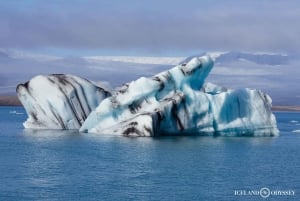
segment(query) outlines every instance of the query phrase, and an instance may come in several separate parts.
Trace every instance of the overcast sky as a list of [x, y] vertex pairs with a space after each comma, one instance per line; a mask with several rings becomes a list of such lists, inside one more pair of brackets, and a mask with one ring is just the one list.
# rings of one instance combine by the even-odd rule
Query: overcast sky
[[296, 53], [300, 52], [300, 25], [300, 1], [286, 0], [218, 0], [186, 0], [182, 1], [170, 0], [118, 0], [69, 0], [29, 0], [23, 1], [15, 0], [0, 1], [0, 48], [11, 49], [21, 49], [54, 54], [111, 55], [155, 55], [184, 56], [203, 51], [222, 50], [261, 51]]

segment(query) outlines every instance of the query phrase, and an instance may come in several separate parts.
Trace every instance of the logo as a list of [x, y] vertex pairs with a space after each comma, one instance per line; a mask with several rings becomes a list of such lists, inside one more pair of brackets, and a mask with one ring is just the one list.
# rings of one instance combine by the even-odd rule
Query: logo
[[262, 198], [266, 198], [270, 196], [270, 189], [265, 187], [263, 188], [261, 188], [259, 192], [259, 193]]

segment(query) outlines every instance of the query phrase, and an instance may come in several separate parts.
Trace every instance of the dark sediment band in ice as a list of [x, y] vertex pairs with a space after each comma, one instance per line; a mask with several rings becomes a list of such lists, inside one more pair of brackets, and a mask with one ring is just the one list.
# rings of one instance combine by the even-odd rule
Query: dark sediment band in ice
[[96, 108], [102, 100], [111, 95], [110, 92], [99, 86], [85, 79], [72, 75], [55, 74], [44, 76], [40, 75], [33, 78], [29, 81], [23, 84], [19, 84], [16, 89], [18, 97], [24, 106], [29, 117], [25, 123], [24, 121], [24, 127], [27, 128], [54, 129], [79, 129], [92, 110]]

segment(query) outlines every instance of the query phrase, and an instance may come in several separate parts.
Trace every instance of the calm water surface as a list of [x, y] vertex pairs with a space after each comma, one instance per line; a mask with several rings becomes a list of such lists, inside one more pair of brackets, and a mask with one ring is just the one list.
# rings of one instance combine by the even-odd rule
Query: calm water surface
[[[137, 138], [102, 136], [91, 134], [80, 134], [75, 131], [38, 131], [26, 130], [22, 129], [22, 123], [27, 117], [22, 107], [0, 107], [0, 200], [161, 200], [300, 200], [300, 133], [291, 131], [300, 130], [300, 113], [284, 112], [277, 112], [276, 116], [281, 133], [279, 137], [186, 137]], [[278, 196], [272, 195], [267, 198], [263, 198], [258, 195], [235, 195], [236, 190], [247, 190], [259, 191], [263, 186], [273, 190], [295, 190], [295, 196]]]

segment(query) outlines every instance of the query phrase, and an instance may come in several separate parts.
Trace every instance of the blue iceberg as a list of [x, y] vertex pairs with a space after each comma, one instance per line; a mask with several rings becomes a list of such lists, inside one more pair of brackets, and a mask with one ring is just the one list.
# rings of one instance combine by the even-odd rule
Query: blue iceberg
[[[209, 55], [200, 57], [194, 57], [185, 61], [171, 69], [148, 78], [143, 77], [122, 86], [111, 92], [100, 90], [98, 97], [92, 90], [99, 92], [99, 88], [86, 83], [80, 82], [80, 88], [89, 88], [84, 91], [84, 97], [93, 100], [93, 104], [80, 100], [81, 105], [88, 105], [90, 109], [74, 123], [78, 115], [72, 114], [72, 109], [65, 110], [63, 106], [68, 105], [73, 96], [54, 96], [66, 87], [52, 82], [54, 99], [44, 101], [46, 94], [41, 92], [30, 93], [25, 90], [23, 85], [16, 90], [30, 118], [23, 124], [27, 128], [32, 127], [36, 128], [43, 127], [68, 129], [69, 128], [79, 128], [79, 132], [87, 132], [103, 134], [132, 136], [191, 135], [215, 135], [238, 136], [273, 136], [279, 134], [276, 123], [276, 119], [271, 110], [271, 98], [260, 90], [246, 89], [234, 90], [204, 82], [213, 67], [213, 59]], [[42, 126], [36, 126], [42, 123], [32, 116], [32, 112], [37, 116], [43, 116], [43, 120], [50, 114], [53, 120], [58, 115], [68, 126], [58, 126], [52, 122], [43, 121]], [[39, 105], [40, 109], [46, 111], [44, 115], [39, 115], [39, 110], [32, 108], [34, 104]], [[31, 88], [38, 87], [39, 83], [49, 82], [45, 79], [33, 84]], [[56, 116], [52, 114], [54, 107]], [[75, 103], [72, 108], [77, 108]], [[23, 98], [29, 96], [33, 98]]]

